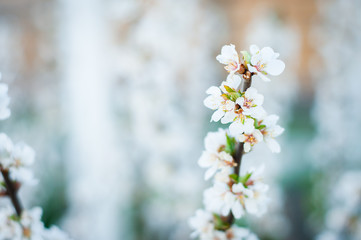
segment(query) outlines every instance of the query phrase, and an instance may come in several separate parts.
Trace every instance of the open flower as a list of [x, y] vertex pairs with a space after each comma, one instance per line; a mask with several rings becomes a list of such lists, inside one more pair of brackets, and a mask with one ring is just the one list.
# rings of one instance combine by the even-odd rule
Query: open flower
[[256, 169], [252, 168], [247, 171], [250, 176], [244, 184], [245, 187], [249, 190], [253, 192], [253, 196], [245, 199], [244, 203], [246, 209], [248, 213], [253, 214], [257, 216], [261, 216], [262, 215], [267, 211], [267, 207], [269, 200], [268, 196], [267, 198], [267, 194], [269, 187], [263, 181], [264, 164], [260, 166], [260, 167]]
[[278, 59], [279, 55], [279, 54], [274, 52], [272, 48], [268, 47], [265, 47], [260, 50], [257, 45], [251, 45], [250, 50], [251, 56], [252, 54], [251, 60], [251, 64], [248, 64], [248, 67], [249, 71], [257, 73], [257, 75], [259, 75], [262, 80], [266, 81], [270, 81], [270, 80], [267, 76], [268, 74], [273, 76], [277, 76], [281, 74], [284, 70], [285, 66], [284, 62]]
[[251, 87], [246, 90], [246, 91], [243, 96], [237, 99], [236, 102], [242, 109], [242, 113], [243, 115], [247, 115], [253, 117], [257, 119], [260, 118], [265, 115], [265, 111], [264, 110], [261, 106], [262, 106], [264, 100], [264, 96], [263, 95], [258, 93], [256, 88]]
[[245, 117], [243, 114], [239, 113], [240, 114], [236, 114], [234, 119], [232, 123], [230, 124], [229, 129], [231, 134], [236, 136], [237, 135], [243, 134], [245, 132], [252, 132], [254, 129], [254, 120], [250, 118]]
[[226, 92], [225, 85], [229, 87], [235, 91], [237, 92], [240, 88], [242, 80], [240, 76], [238, 75], [228, 75], [228, 76], [226, 80], [227, 81], [223, 81], [220, 88], [223, 92]]
[[273, 114], [266, 117], [260, 124], [265, 125], [265, 128], [261, 130], [265, 142], [271, 151], [271, 152], [275, 153], [279, 153], [281, 150], [279, 143], [274, 138], [282, 134], [284, 130], [284, 128], [280, 127], [277, 123], [279, 116]]
[[200, 209], [198, 209], [195, 216], [191, 217], [189, 220], [189, 225], [193, 231], [191, 234], [191, 238], [194, 238], [199, 237], [202, 239], [207, 239], [206, 236], [209, 239], [213, 239], [211, 237], [213, 234], [214, 229], [213, 218], [212, 214], [210, 212]]
[[222, 93], [220, 88], [213, 86], [206, 91], [207, 94], [211, 94], [204, 101], [204, 105], [209, 108], [213, 110], [217, 110], [212, 114], [211, 121], [215, 121], [216, 122], [220, 120], [226, 113], [227, 112], [232, 111], [234, 108], [235, 104], [232, 100], [225, 99], [222, 97]]
[[205, 174], [205, 179], [207, 180], [211, 177], [218, 171], [229, 172], [226, 169], [236, 166], [233, 157], [223, 150], [226, 144], [226, 131], [222, 129], [219, 129], [218, 132], [212, 132], [208, 133], [205, 139], [205, 150], [199, 160], [198, 163], [201, 167], [208, 168]]
[[263, 136], [261, 132], [257, 129], [254, 128], [250, 131], [245, 131], [245, 133], [239, 136], [238, 140], [241, 142], [244, 142], [244, 150], [245, 152], [249, 152], [250, 151], [252, 146], [253, 146], [257, 143], [262, 141], [263, 140]]
[[236, 72], [240, 69], [240, 61], [239, 56], [236, 50], [235, 51], [235, 46], [232, 44], [228, 45], [226, 45], [222, 47], [221, 54], [216, 57], [217, 60], [221, 63], [225, 65], [226, 65], [225, 68], [230, 74], [234, 74]]

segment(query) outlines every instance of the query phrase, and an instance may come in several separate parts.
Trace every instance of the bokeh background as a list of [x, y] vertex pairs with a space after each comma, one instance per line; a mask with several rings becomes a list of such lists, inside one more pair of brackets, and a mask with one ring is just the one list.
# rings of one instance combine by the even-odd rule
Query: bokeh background
[[26, 206], [40, 205], [44, 210], [43, 219], [46, 225], [58, 224], [76, 240], [150, 240], [174, 240], [189, 239], [187, 220], [202, 203], [202, 190], [211, 184], [203, 181], [203, 170], [198, 167], [197, 161], [203, 149], [203, 139], [207, 132], [223, 126], [209, 121], [212, 112], [203, 106], [205, 91], [210, 85], [218, 85], [227, 77], [222, 65], [214, 59], [224, 44], [234, 43], [238, 50], [247, 49], [251, 43], [274, 48], [286, 63], [286, 71], [270, 83], [255, 82], [255, 86], [265, 95], [267, 111], [281, 116], [281, 124], [287, 129], [280, 140], [283, 150], [281, 154], [273, 155], [263, 145], [245, 156], [245, 164], [265, 163], [272, 201], [268, 214], [258, 219], [244, 219], [239, 224], [250, 227], [262, 239], [322, 240], [361, 239], [361, 107], [361, 84], [359, 72], [361, 65], [361, 1], [355, 0], [217, 0], [0, 0], [0, 68], [3, 82], [9, 84], [12, 114], [11, 118], [1, 123], [0, 130], [7, 132], [14, 141], [24, 140], [37, 151], [37, 160], [33, 170], [40, 180], [38, 186], [23, 188], [21, 194]]

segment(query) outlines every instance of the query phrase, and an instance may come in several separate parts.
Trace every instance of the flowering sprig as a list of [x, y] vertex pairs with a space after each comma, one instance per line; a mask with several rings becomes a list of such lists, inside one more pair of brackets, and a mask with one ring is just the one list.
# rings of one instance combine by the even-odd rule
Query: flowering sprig
[[[264, 166], [247, 170], [244, 174], [240, 174], [242, 156], [246, 153], [250, 152], [257, 143], [264, 141], [273, 153], [282, 151], [275, 138], [285, 130], [277, 124], [278, 115], [268, 115], [263, 107], [264, 96], [251, 86], [253, 76], [258, 74], [264, 81], [269, 81], [267, 75], [277, 76], [283, 71], [285, 66], [283, 62], [277, 59], [279, 54], [274, 52], [271, 48], [267, 47], [260, 50], [256, 45], [252, 45], [249, 52], [241, 51], [242, 59], [239, 56], [233, 44], [222, 46], [221, 54], [217, 56], [217, 60], [224, 65], [229, 74], [227, 78], [219, 87], [215, 86], [210, 87], [206, 92], [209, 96], [204, 101], [204, 105], [214, 111], [210, 120], [224, 124], [229, 124], [229, 130], [220, 129], [216, 132], [209, 132], [205, 139], [205, 150], [197, 163], [202, 167], [208, 168], [205, 174], [206, 181], [214, 176], [213, 186], [205, 190], [204, 195], [205, 210], [198, 210], [195, 216], [190, 219], [190, 226], [194, 231], [191, 236], [203, 239], [258, 239], [255, 235], [248, 230], [234, 225], [234, 218], [238, 219], [247, 214], [260, 216], [266, 212], [269, 199], [267, 195], [269, 187], [263, 181]], [[241, 231], [248, 233], [242, 236]]]
[[[0, 239], [25, 240], [70, 240], [69, 236], [54, 226], [47, 230], [41, 220], [42, 209], [38, 207], [28, 210], [24, 209], [18, 196], [18, 191], [22, 185], [32, 185], [37, 183], [30, 168], [35, 159], [35, 151], [29, 146], [22, 142], [14, 144], [6, 134], [0, 132], [0, 169], [1, 173], [0, 182], [0, 197], [9, 197], [13, 206], [0, 206]], [[8, 106], [10, 99], [7, 94], [8, 86], [2, 83], [0, 86], [0, 120], [6, 119], [11, 115]]]

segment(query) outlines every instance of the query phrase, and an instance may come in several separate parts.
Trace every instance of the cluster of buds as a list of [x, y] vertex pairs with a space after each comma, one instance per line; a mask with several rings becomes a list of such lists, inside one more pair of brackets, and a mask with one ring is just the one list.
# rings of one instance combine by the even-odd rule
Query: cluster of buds
[[283, 72], [285, 64], [276, 58], [280, 55], [268, 47], [261, 49], [254, 45], [250, 46], [250, 53], [241, 50], [242, 59], [238, 54], [234, 45], [227, 45], [222, 48], [221, 54], [217, 56], [217, 60], [224, 65], [229, 74], [227, 78], [219, 87], [212, 86], [205, 92], [210, 95], [203, 101], [205, 106], [215, 111], [210, 120], [230, 125], [227, 130], [220, 129], [216, 132], [209, 132], [205, 139], [205, 150], [197, 163], [202, 167], [208, 168], [205, 174], [206, 181], [213, 176], [213, 186], [204, 192], [204, 202], [205, 210], [198, 210], [195, 216], [191, 218], [189, 222], [191, 227], [194, 231], [191, 236], [212, 240], [252, 240], [258, 238], [247, 229], [235, 226], [234, 219], [238, 219], [247, 214], [260, 216], [266, 212], [269, 199], [267, 195], [269, 187], [263, 181], [264, 164], [257, 168], [251, 168], [241, 173], [241, 162], [243, 154], [250, 152], [257, 143], [264, 141], [272, 152], [278, 153], [282, 150], [275, 138], [285, 130], [277, 124], [279, 117], [273, 114], [269, 116], [263, 107], [264, 97], [251, 85], [253, 76], [257, 76], [264, 81], [270, 81], [268, 75], [277, 76]]
[[[46, 228], [41, 220], [42, 212], [42, 208], [36, 207], [29, 210], [23, 209], [22, 205], [18, 196], [18, 191], [22, 185], [32, 185], [37, 183], [30, 168], [35, 159], [35, 151], [30, 147], [22, 142], [14, 144], [6, 134], [0, 133], [0, 197], [9, 198], [13, 206], [7, 205], [0, 205], [0, 240], [71, 240], [68, 236], [58, 228], [54, 226], [48, 229]], [[0, 83], [0, 120], [4, 120], [10, 116], [10, 111], [8, 107], [10, 99], [7, 93], [8, 89], [6, 84]]]

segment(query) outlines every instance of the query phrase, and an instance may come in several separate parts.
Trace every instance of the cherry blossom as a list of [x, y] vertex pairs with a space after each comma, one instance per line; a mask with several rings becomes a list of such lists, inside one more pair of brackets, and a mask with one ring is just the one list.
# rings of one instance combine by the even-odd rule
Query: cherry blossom
[[258, 46], [254, 45], [251, 45], [250, 49], [251, 57], [250, 64], [248, 64], [248, 67], [249, 71], [256, 73], [262, 80], [266, 81], [270, 81], [270, 80], [267, 76], [268, 74], [273, 76], [277, 76], [281, 74], [284, 70], [285, 66], [284, 62], [278, 59], [279, 55], [278, 53], [275, 53], [273, 49], [269, 47], [265, 47], [260, 50]]
[[263, 136], [260, 130], [253, 128], [252, 130], [248, 131], [246, 131], [238, 137], [238, 139], [240, 142], [244, 142], [244, 150], [246, 153], [249, 152], [254, 145], [262, 141], [263, 141]]
[[213, 110], [217, 110], [212, 114], [211, 121], [213, 121], [217, 122], [224, 116], [226, 112], [232, 111], [234, 109], [235, 103], [232, 101], [228, 99], [224, 99], [220, 88], [213, 86], [206, 91], [207, 94], [211, 94], [204, 101], [204, 105], [209, 108]]
[[240, 61], [239, 56], [236, 50], [235, 51], [235, 46], [232, 44], [228, 45], [226, 45], [222, 47], [221, 54], [216, 57], [217, 60], [221, 63], [225, 65], [226, 65], [225, 68], [230, 74], [234, 74], [236, 72], [240, 69]]
[[265, 128], [261, 130], [262, 134], [263, 134], [263, 138], [265, 142], [271, 151], [275, 153], [279, 153], [281, 150], [279, 143], [275, 140], [275, 137], [277, 137], [283, 133], [284, 130], [285, 129], [276, 124], [279, 118], [278, 116], [273, 114], [268, 116], [262, 121], [261, 122], [262, 125], [265, 125]]

